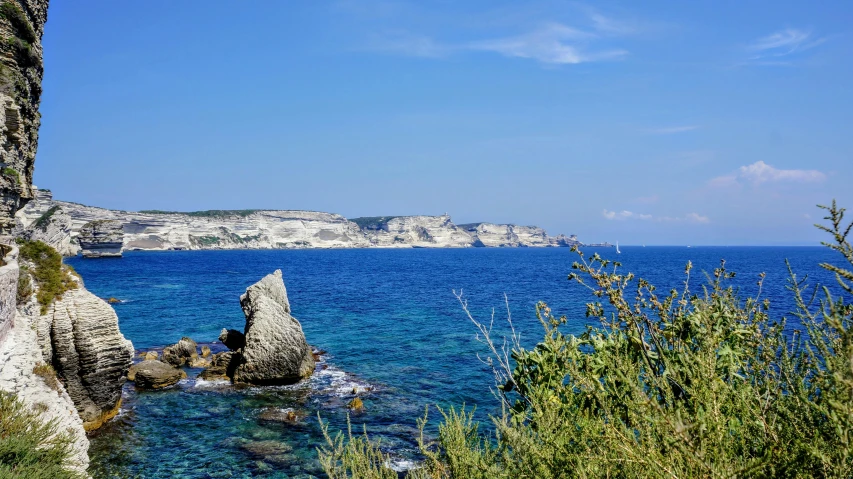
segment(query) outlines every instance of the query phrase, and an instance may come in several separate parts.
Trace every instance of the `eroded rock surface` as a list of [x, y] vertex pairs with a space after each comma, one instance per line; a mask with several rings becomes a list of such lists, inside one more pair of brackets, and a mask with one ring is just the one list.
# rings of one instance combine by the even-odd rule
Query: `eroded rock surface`
[[164, 361], [174, 366], [179, 367], [188, 364], [193, 360], [198, 358], [197, 347], [197, 343], [189, 337], [182, 337], [180, 341], [174, 345], [168, 346], [163, 350], [163, 361]]
[[132, 343], [123, 336], [118, 326], [118, 318], [112, 308], [105, 302], [80, 286], [76, 289], [66, 292], [61, 299], [54, 302], [41, 322], [50, 325], [50, 348], [42, 348], [47, 362], [54, 365], [77, 409], [86, 429], [92, 431], [117, 414], [121, 400], [121, 388], [125, 381], [127, 372], [132, 363], [134, 351]]
[[90, 258], [113, 257], [121, 257], [122, 253], [124, 237], [122, 222], [115, 220], [96, 220], [85, 224], [81, 227], [78, 235], [78, 239], [83, 257]]
[[182, 379], [187, 377], [186, 373], [182, 370], [160, 361], [156, 360], [146, 360], [132, 366], [127, 379], [132, 380], [137, 387], [144, 389], [160, 389], [174, 385]]
[[453, 223], [449, 215], [394, 216], [354, 218], [349, 220], [338, 214], [308, 211], [264, 210], [205, 211], [185, 213], [146, 211], [140, 212], [117, 211], [54, 200], [50, 194], [37, 190], [37, 197], [18, 213], [18, 222], [24, 225], [31, 224], [52, 207], [61, 206], [72, 218], [72, 238], [77, 238], [84, 224], [98, 220], [118, 220], [122, 226], [125, 250], [170, 250], [356, 248], [379, 247], [383, 248], [501, 246], [567, 246], [579, 244], [576, 237], [549, 237], [541, 228], [512, 225], [496, 225], [489, 223], [478, 223], [460, 226]]
[[42, 89], [43, 66], [41, 41], [47, 16], [48, 0], [16, 0], [3, 2], [4, 13], [0, 17], [0, 36], [3, 40], [0, 50], [0, 67], [2, 71], [0, 78], [0, 232], [9, 233], [15, 225], [14, 216], [21, 207], [34, 197], [32, 181], [40, 121], [39, 108]]
[[245, 342], [240, 361], [232, 377], [235, 382], [262, 384], [267, 383], [291, 383], [310, 376], [314, 372], [315, 361], [300, 324], [291, 314], [290, 306], [280, 269], [272, 273], [247, 289], [245, 294], [241, 296], [240, 303], [246, 317]]

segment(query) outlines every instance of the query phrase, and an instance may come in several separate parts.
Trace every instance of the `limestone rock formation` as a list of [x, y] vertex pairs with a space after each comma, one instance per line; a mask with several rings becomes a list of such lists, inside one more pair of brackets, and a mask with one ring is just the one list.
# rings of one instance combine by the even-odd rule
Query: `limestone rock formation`
[[124, 238], [123, 227], [121, 221], [111, 220], [96, 220], [85, 224], [80, 229], [78, 237], [78, 241], [82, 250], [83, 257], [88, 258], [113, 257], [121, 257]]
[[239, 354], [231, 351], [222, 352], [212, 355], [211, 360], [211, 365], [199, 374], [199, 378], [206, 380], [229, 379], [234, 375], [234, 372], [239, 363], [241, 358]]
[[230, 330], [223, 328], [218, 338], [220, 342], [232, 351], [240, 351], [245, 345], [246, 339], [244, 333], [232, 329]]
[[[95, 220], [116, 220], [122, 224], [125, 250], [196, 250], [219, 249], [365, 248], [370, 247], [395, 248], [428, 248], [490, 246], [565, 246], [578, 243], [576, 238], [550, 237], [541, 228], [512, 225], [492, 225], [483, 229], [481, 239], [476, 231], [470, 231], [453, 223], [449, 215], [433, 216], [396, 216], [355, 218], [350, 220], [335, 214], [306, 211], [266, 210], [208, 211], [186, 213], [160, 212], [155, 211], [133, 212], [110, 210], [54, 200], [48, 191], [36, 190], [37, 197], [18, 213], [17, 220], [20, 225], [31, 225], [53, 206], [60, 206], [72, 218], [71, 237], [75, 241], [84, 225]], [[466, 227], [481, 225], [477, 223]]]
[[163, 360], [168, 363], [174, 366], [179, 367], [189, 363], [194, 359], [198, 358], [197, 347], [197, 343], [189, 337], [182, 337], [180, 341], [174, 345], [168, 346], [163, 350]]
[[17, 224], [13, 235], [31, 241], [41, 241], [50, 246], [64, 256], [74, 256], [81, 250], [72, 237], [72, 219], [61, 206], [56, 205], [44, 212], [41, 216], [31, 223], [25, 226], [20, 223]]
[[66, 387], [87, 430], [93, 430], [117, 414], [121, 401], [121, 388], [128, 370], [132, 363], [134, 351], [132, 343], [121, 334], [115, 312], [107, 303], [80, 286], [76, 289], [66, 292], [61, 299], [55, 300], [40, 321], [50, 325], [50, 348], [42, 348], [46, 363], [53, 364]]
[[128, 375], [128, 379], [133, 381], [137, 387], [144, 389], [161, 389], [175, 384], [182, 379], [187, 377], [186, 373], [182, 370], [157, 360], [146, 360], [132, 366]]
[[471, 236], [451, 222], [450, 216], [445, 214], [441, 216], [418, 216], [378, 217], [374, 223], [372, 218], [359, 218], [352, 220], [363, 225], [364, 233], [374, 246], [384, 247], [469, 247], [473, 244]]
[[34, 164], [37, 147], [40, 122], [39, 107], [42, 90], [41, 84], [43, 73], [41, 40], [47, 16], [48, 0], [6, 0], [0, 6], [0, 36], [3, 40], [0, 44], [0, 111], [0, 232], [9, 233], [15, 224], [14, 214], [34, 196], [32, 182]]
[[313, 373], [315, 364], [311, 349], [307, 342], [299, 322], [292, 316], [281, 270], [277, 270], [248, 288], [240, 300], [246, 318], [245, 335], [245, 345], [242, 351], [240, 362], [233, 375], [233, 381], [238, 382], [261, 384], [272, 383], [292, 383], [309, 376]]

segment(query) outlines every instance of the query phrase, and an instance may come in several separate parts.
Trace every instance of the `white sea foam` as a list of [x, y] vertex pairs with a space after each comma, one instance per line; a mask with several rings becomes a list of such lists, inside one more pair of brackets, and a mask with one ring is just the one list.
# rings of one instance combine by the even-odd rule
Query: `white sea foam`
[[228, 385], [230, 384], [230, 381], [223, 379], [206, 380], [201, 378], [195, 378], [194, 387], [198, 388], [211, 387], [216, 387]]

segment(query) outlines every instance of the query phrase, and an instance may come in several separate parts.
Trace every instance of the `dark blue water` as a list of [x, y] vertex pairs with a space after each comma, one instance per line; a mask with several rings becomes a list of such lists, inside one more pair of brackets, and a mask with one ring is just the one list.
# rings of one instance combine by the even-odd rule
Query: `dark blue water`
[[[138, 393], [128, 384], [120, 417], [92, 437], [92, 471], [94, 477], [322, 477], [315, 448], [323, 444], [317, 413], [336, 430], [346, 429], [347, 404], [356, 394], [364, 400], [366, 411], [352, 416], [358, 430], [365, 423], [372, 436], [379, 438], [400, 467], [415, 456], [416, 420], [428, 404], [477, 406], [477, 416], [485, 420], [498, 404], [491, 394], [492, 374], [476, 357], [486, 353], [452, 291], [462, 289], [476, 318], [487, 322], [495, 309], [496, 330], [505, 331], [504, 293], [512, 310], [513, 323], [527, 345], [535, 344], [542, 332], [534, 314], [534, 304], [541, 299], [569, 319], [566, 332], [581, 332], [589, 322], [584, 316], [589, 291], [565, 279], [577, 257], [567, 249], [552, 249], [214, 251], [202, 252], [129, 252], [121, 259], [99, 260], [69, 259], [94, 294], [125, 300], [116, 306], [122, 332], [140, 350], [162, 347], [188, 335], [199, 342], [214, 342], [223, 327], [243, 330], [244, 319], [238, 300], [245, 288], [276, 269], [282, 268], [292, 308], [312, 345], [327, 351], [321, 371], [310, 381], [291, 387], [241, 388], [193, 381], [196, 371], [189, 371], [190, 378], [169, 391]], [[697, 291], [705, 281], [701, 271], [711, 272], [724, 257], [728, 269], [738, 272], [735, 282], [745, 294], [756, 294], [758, 273], [768, 273], [761, 297], [770, 298], [774, 314], [781, 316], [793, 308], [786, 288], [786, 257], [799, 275], [809, 274], [812, 282], [833, 283], [834, 278], [816, 265], [838, 258], [827, 248], [623, 247], [618, 259], [629, 269], [665, 290], [682, 285], [685, 262], [693, 261], [692, 288]], [[271, 413], [294, 410], [300, 419], [295, 422], [267, 420]], [[617, 259], [614, 249], [600, 249], [601, 253]]]

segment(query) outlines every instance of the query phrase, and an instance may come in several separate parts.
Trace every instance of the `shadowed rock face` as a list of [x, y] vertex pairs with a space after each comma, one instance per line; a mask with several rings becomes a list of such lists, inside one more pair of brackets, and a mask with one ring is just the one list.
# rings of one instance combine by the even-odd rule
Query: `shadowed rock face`
[[3, 10], [0, 16], [0, 36], [3, 40], [0, 50], [0, 64], [2, 71], [0, 78], [0, 232], [10, 232], [14, 224], [14, 213], [34, 197], [32, 179], [40, 122], [39, 107], [42, 90], [41, 86], [43, 73], [41, 40], [47, 16], [48, 0], [4, 0], [0, 5]]
[[245, 338], [245, 345], [242, 351], [242, 358], [233, 375], [234, 382], [262, 384], [279, 383], [291, 383], [310, 376], [314, 372], [315, 361], [300, 324], [290, 313], [290, 307], [281, 271], [278, 270], [248, 288], [245, 294], [241, 296], [241, 305], [246, 317]]
[[113, 220], [96, 220], [88, 223], [81, 228], [78, 236], [78, 240], [81, 248], [83, 257], [89, 258], [112, 257], [121, 257], [124, 237], [122, 222]]
[[86, 430], [93, 430], [117, 414], [120, 404], [122, 387], [127, 371], [131, 365], [134, 351], [132, 343], [120, 333], [117, 315], [107, 303], [81, 287], [65, 293], [62, 299], [54, 302], [49, 309], [46, 318], [50, 323], [51, 358], [45, 358], [52, 364], [61, 378], [83, 421]]

